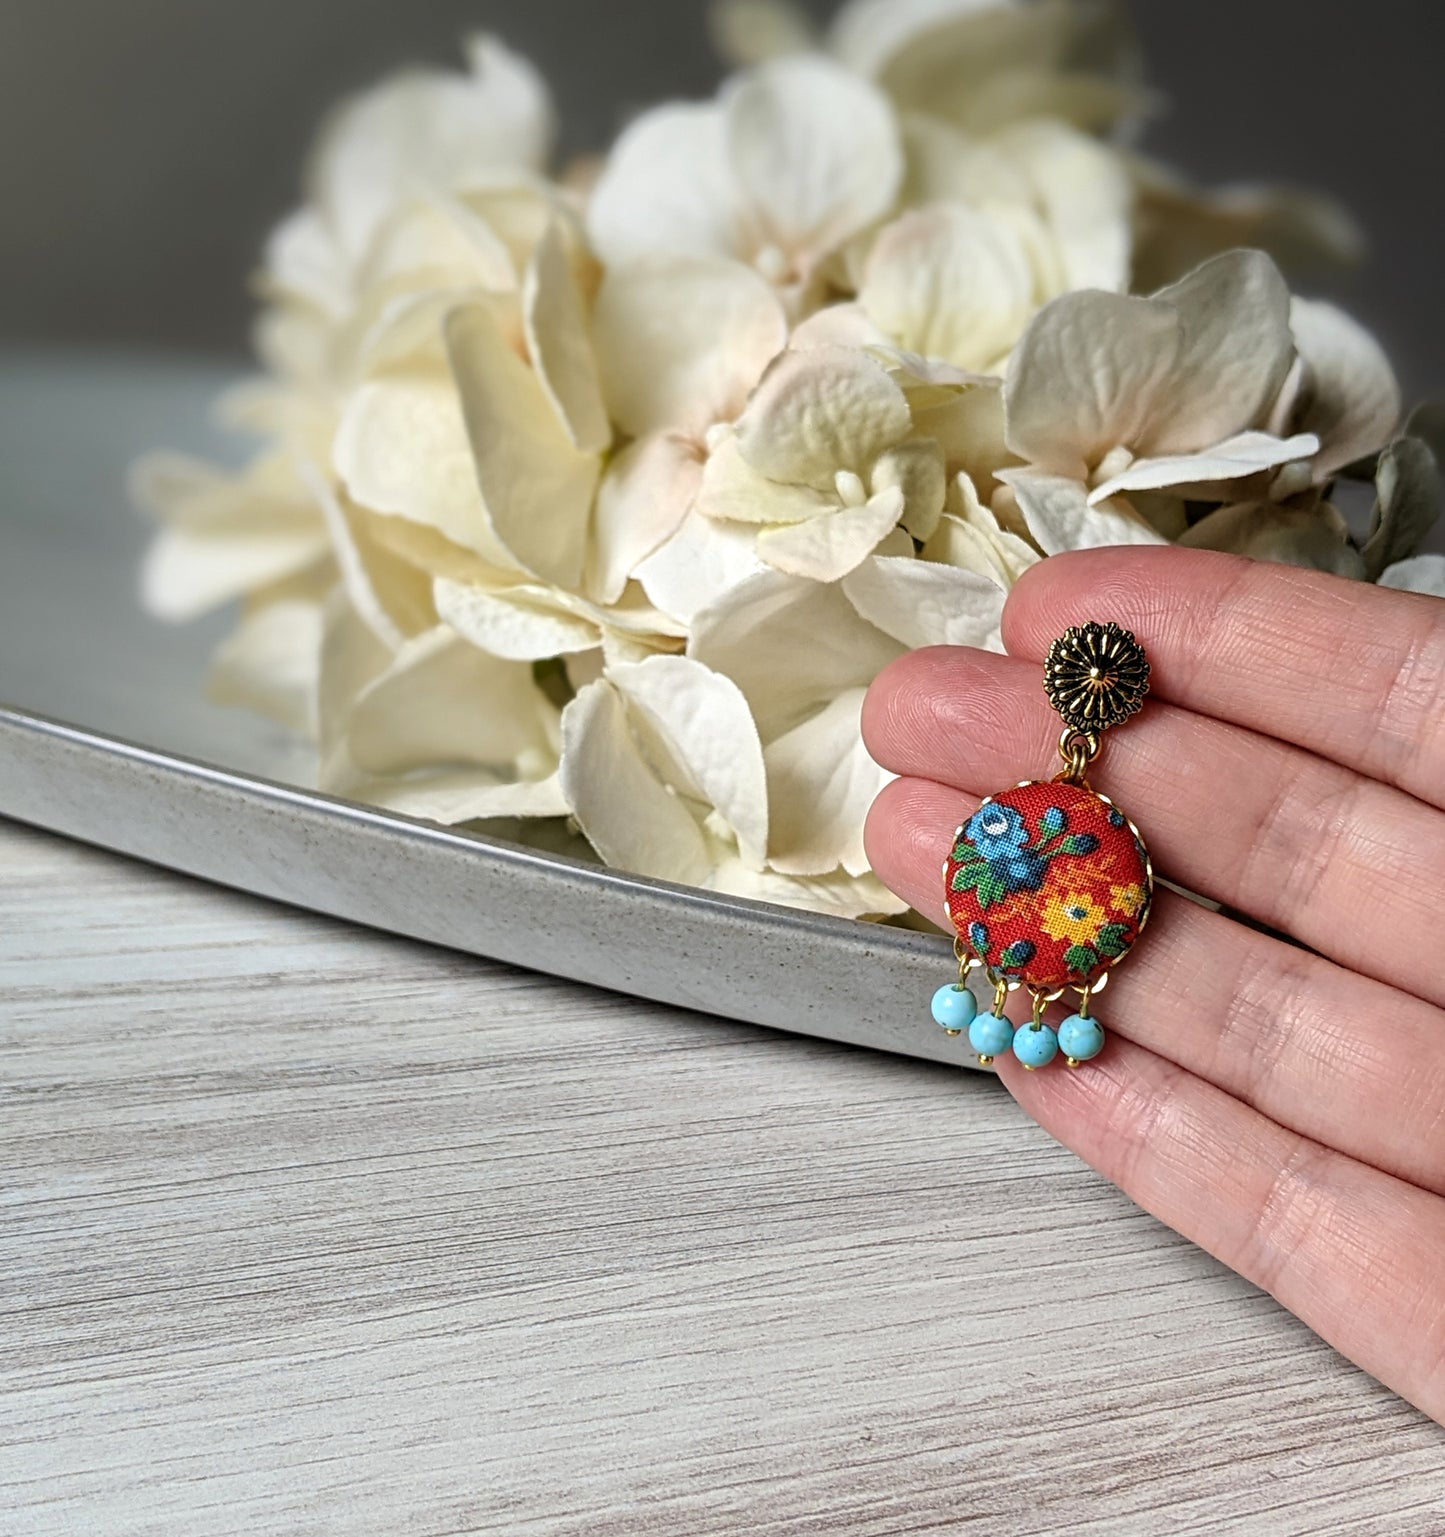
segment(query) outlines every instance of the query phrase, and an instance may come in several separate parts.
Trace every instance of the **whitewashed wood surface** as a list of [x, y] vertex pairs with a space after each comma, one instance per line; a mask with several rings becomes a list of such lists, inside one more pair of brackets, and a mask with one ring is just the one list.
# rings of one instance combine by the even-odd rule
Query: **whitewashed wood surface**
[[1445, 1433], [1349, 1366], [1273, 1303], [1144, 1215], [1026, 1120], [992, 1079], [701, 1018], [411, 944], [222, 891], [8, 824], [0, 827], [0, 1532], [39, 1534], [518, 1534], [523, 1537], [869, 1534], [1421, 1534], [1445, 1533]]

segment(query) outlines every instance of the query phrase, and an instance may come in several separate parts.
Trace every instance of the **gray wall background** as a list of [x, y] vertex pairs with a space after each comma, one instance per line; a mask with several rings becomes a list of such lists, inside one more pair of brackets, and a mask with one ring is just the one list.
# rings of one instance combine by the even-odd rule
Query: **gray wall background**
[[[0, 340], [228, 352], [245, 350], [251, 302], [245, 281], [266, 230], [295, 198], [300, 154], [325, 103], [404, 60], [455, 62], [457, 36], [476, 27], [496, 31], [540, 64], [560, 102], [567, 150], [603, 145], [630, 111], [665, 94], [706, 94], [718, 74], [698, 0], [0, 0]], [[1321, 185], [1341, 196], [1372, 233], [1371, 263], [1343, 286], [1342, 297], [1380, 332], [1414, 391], [1445, 386], [1445, 240], [1440, 211], [1439, 0], [1133, 0], [1155, 81], [1171, 95], [1174, 109], [1151, 130], [1149, 145], [1204, 179], [1277, 178]]]

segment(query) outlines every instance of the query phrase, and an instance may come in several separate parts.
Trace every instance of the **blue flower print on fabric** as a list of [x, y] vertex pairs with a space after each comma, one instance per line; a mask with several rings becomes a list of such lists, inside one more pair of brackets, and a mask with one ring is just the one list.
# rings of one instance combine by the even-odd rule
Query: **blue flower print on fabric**
[[1006, 860], [1023, 848], [1029, 840], [1028, 830], [1020, 813], [1015, 808], [1005, 805], [991, 804], [980, 808], [965, 826], [964, 835], [977, 849], [984, 859], [991, 861]]

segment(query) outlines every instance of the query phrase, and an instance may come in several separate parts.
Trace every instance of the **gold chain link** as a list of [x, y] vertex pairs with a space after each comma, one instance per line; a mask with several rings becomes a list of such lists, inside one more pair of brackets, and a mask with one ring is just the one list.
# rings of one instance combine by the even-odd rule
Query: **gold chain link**
[[1066, 727], [1060, 738], [1058, 752], [1065, 765], [1064, 770], [1055, 777], [1055, 781], [1079, 784], [1085, 783], [1088, 768], [1100, 750], [1100, 737], [1097, 731], [1080, 731], [1072, 727]]

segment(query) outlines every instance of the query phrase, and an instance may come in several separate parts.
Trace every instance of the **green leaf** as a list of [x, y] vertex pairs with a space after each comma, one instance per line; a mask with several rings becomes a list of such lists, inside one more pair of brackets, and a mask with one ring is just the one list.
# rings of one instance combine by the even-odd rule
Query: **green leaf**
[[1073, 945], [1065, 954], [1065, 964], [1071, 973], [1086, 975], [1092, 974], [1100, 966], [1100, 956], [1092, 946], [1082, 945]]
[[1063, 840], [1062, 851], [1070, 855], [1086, 855], [1094, 853], [1099, 848], [1099, 840], [1094, 834], [1085, 833], [1070, 835]]
[[1129, 927], [1120, 923], [1111, 923], [1104, 926], [1100, 931], [1095, 942], [1096, 948], [1103, 956], [1113, 959], [1124, 953], [1128, 946]]
[[1008, 895], [1008, 889], [1002, 880], [990, 869], [980, 880], [976, 888], [981, 907], [986, 909], [1005, 899]]
[[1376, 580], [1387, 567], [1413, 555], [1440, 514], [1442, 481], [1431, 447], [1420, 438], [1406, 437], [1395, 440], [1381, 455], [1376, 479], [1377, 501], [1370, 530], [1361, 552], [1369, 580]]

